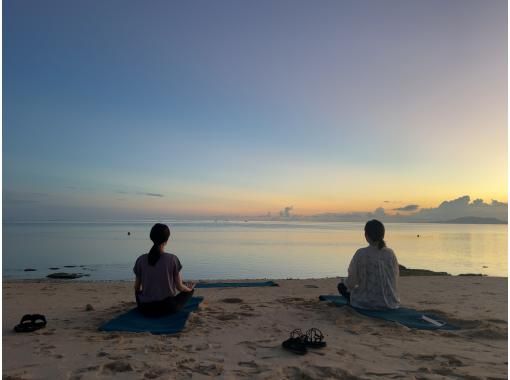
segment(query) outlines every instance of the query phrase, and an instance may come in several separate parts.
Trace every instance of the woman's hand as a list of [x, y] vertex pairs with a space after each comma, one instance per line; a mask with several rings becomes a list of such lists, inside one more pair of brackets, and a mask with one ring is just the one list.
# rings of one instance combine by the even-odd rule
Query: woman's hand
[[180, 272], [178, 272], [176, 279], [176, 284], [177, 290], [179, 290], [181, 292], [191, 292], [195, 286], [195, 283], [189, 282], [183, 282], [182, 279]]
[[137, 293], [141, 291], [141, 281], [140, 277], [137, 276], [135, 280], [134, 289], [136, 294]]

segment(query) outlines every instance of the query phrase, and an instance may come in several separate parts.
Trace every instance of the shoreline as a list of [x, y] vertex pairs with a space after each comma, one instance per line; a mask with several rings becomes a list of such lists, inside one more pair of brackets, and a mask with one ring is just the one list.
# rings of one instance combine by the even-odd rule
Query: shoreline
[[[122, 379], [157, 378], [193, 379], [214, 378], [294, 379], [298, 378], [363, 379], [384, 379], [405, 378], [438, 379], [442, 378], [503, 379], [507, 374], [507, 279], [498, 277], [426, 276], [402, 276], [399, 285], [402, 306], [438, 315], [461, 328], [457, 331], [433, 331], [415, 330], [393, 323], [362, 316], [347, 307], [334, 307], [317, 299], [320, 294], [335, 294], [338, 278], [314, 279], [275, 279], [279, 287], [197, 289], [195, 294], [205, 298], [198, 311], [191, 314], [184, 331], [176, 335], [153, 335], [146, 333], [105, 333], [97, 330], [99, 325], [135, 306], [131, 281], [109, 281], [23, 280], [3, 282], [3, 358], [4, 378], [21, 379], [61, 378], [79, 379], [116, 378]], [[320, 350], [312, 350], [304, 356], [298, 356], [281, 349], [281, 343], [295, 327], [304, 331], [313, 327], [319, 328], [325, 335], [327, 347]], [[49, 319], [46, 328], [28, 334], [16, 334], [11, 330], [25, 313], [42, 313]]]
[[[93, 224], [113, 224], [126, 225], [139, 224], [148, 225], [160, 222], [171, 224], [197, 224], [201, 223], [216, 224], [231, 224], [235, 223], [241, 225], [248, 223], [258, 223], [262, 224], [271, 223], [279, 223], [277, 224], [292, 223], [331, 224], [356, 224], [365, 225], [366, 219], [358, 220], [351, 220], [305, 219], [270, 219], [260, 218], [262, 219], [241, 217], [240, 218], [186, 219], [177, 219], [167, 218], [143, 220], [85, 220], [81, 221], [77, 220], [4, 220], [4, 224]], [[443, 221], [433, 220], [409, 220], [403, 221], [387, 220], [383, 220], [384, 224], [445, 224], [468, 225], [508, 225], [508, 221], [496, 219], [491, 222], [483, 221], [469, 221], [471, 222], [448, 220]]]
[[[460, 277], [480, 277], [503, 278], [509, 278], [506, 276], [496, 276], [479, 273], [461, 273], [453, 275], [447, 272], [441, 272], [420, 268], [410, 268], [399, 264], [400, 274], [399, 272], [400, 277], [419, 276], [437, 276]], [[68, 275], [79, 274], [83, 275], [75, 278], [52, 278], [47, 276], [38, 278], [27, 278], [3, 277], [3, 281], [7, 282], [32, 281], [36, 282], [45, 281], [65, 281], [63, 282], [74, 280], [81, 282], [113, 282], [117, 281], [122, 282], [127, 282], [134, 281], [134, 279], [96, 279], [92, 280], [88, 279], [89, 275], [88, 273], [78, 273], [70, 271], [68, 272], [59, 272]], [[230, 282], [234, 281], [238, 282], [243, 281], [266, 281], [270, 280], [274, 281], [293, 280], [316, 280], [339, 279], [344, 278], [348, 276], [330, 276], [328, 277], [291, 278], [293, 277], [281, 278], [269, 278], [265, 277], [255, 278], [232, 278], [210, 279], [203, 279], [199, 280], [195, 279], [191, 279], [188, 281], [199, 282]], [[35, 271], [30, 271], [28, 272], [32, 273]]]
[[[134, 279], [119, 279], [105, 280], [101, 279], [91, 280], [86, 278], [66, 279], [38, 278], [33, 279], [13, 278], [3, 278], [3, 284], [28, 283], [55, 283], [59, 284], [72, 283], [78, 283], [83, 284], [88, 283], [92, 284], [97, 283], [133, 283]], [[299, 278], [234, 278], [212, 279], [205, 279], [197, 280], [193, 279], [185, 280], [197, 283], [232, 282], [246, 282], [269, 281], [279, 282], [280, 281], [303, 281], [340, 280], [345, 278], [345, 276], [338, 276], [336, 277], [321, 277]], [[444, 277], [455, 278], [459, 277], [464, 278], [468, 277], [473, 278], [508, 279], [508, 277], [500, 276], [493, 276], [482, 274], [469, 274], [447, 275], [424, 275], [416, 274], [400, 275], [400, 278], [407, 277], [421, 277], [440, 278]]]

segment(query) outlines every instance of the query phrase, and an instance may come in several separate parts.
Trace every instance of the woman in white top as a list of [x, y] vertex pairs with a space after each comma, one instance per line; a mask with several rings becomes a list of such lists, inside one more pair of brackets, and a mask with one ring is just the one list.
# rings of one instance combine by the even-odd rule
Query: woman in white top
[[370, 246], [358, 249], [352, 259], [348, 271], [348, 277], [345, 281], [338, 284], [338, 289], [340, 293], [349, 300], [351, 305], [358, 308], [379, 310], [384, 309], [394, 309], [398, 308], [400, 302], [398, 292], [399, 265], [393, 250], [387, 247], [384, 240], [385, 230], [384, 226], [379, 220], [371, 220], [365, 224], [365, 237]]

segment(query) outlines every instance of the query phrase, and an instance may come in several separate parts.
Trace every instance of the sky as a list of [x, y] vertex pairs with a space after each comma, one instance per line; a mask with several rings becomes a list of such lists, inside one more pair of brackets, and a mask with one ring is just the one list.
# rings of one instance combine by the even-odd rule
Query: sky
[[69, 220], [178, 217], [208, 218], [223, 215], [261, 216], [298, 215], [365, 212], [383, 208], [387, 214], [420, 212], [469, 195], [468, 204], [479, 199], [489, 206], [507, 202], [507, 3], [503, 0], [386, 0], [302, 1], [171, 1], [91, 0], [84, 2], [20, 0], [3, 2], [3, 220]]

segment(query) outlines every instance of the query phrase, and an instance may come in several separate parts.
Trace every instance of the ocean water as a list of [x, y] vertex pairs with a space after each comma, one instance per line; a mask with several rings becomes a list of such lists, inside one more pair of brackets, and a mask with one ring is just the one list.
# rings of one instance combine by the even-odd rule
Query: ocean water
[[[366, 245], [362, 223], [249, 222], [188, 222], [167, 221], [172, 233], [166, 250], [177, 255], [183, 264], [184, 279], [320, 278], [346, 275], [349, 262], [356, 250]], [[3, 223], [3, 278], [42, 278], [55, 271], [78, 272], [90, 274], [87, 280], [133, 280], [132, 268], [137, 256], [150, 250], [149, 232], [153, 222], [95, 223], [49, 223]], [[400, 263], [408, 267], [444, 271], [454, 274], [467, 273], [481, 273], [493, 276], [507, 276], [507, 225], [472, 225], [387, 223], [386, 228], [386, 240], [389, 247], [393, 248]], [[25, 272], [24, 268], [34, 268], [35, 272]], [[57, 266], [60, 270], [49, 270]]]

